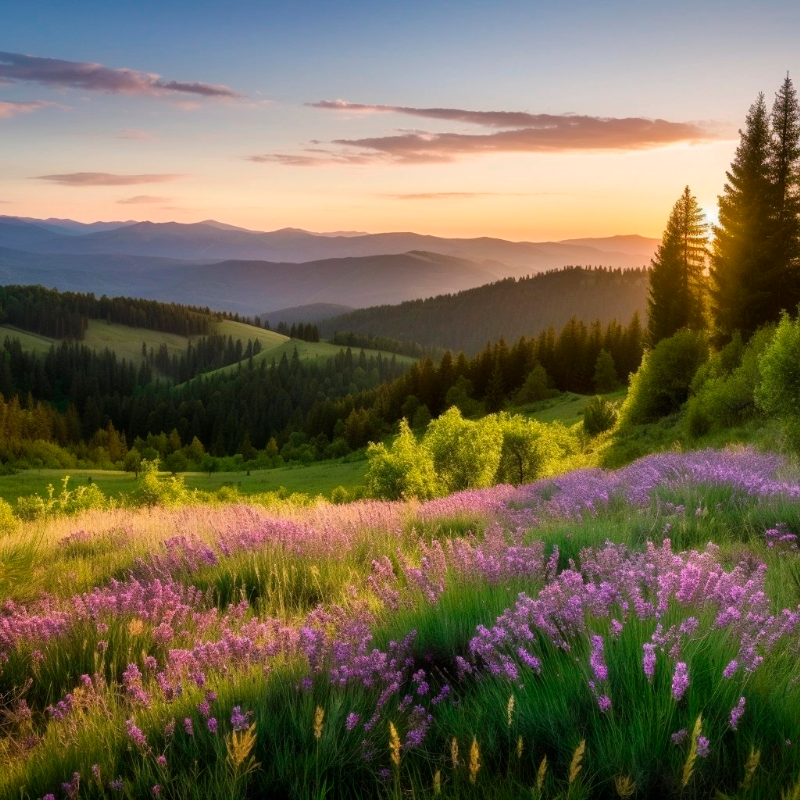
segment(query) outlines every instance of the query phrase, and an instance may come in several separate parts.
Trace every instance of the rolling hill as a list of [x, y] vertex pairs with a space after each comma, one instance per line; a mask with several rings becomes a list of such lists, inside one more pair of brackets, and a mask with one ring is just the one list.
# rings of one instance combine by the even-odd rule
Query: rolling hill
[[489, 341], [495, 341], [502, 337], [510, 342], [523, 335], [534, 335], [551, 326], [561, 328], [573, 315], [587, 322], [599, 318], [604, 324], [614, 319], [627, 323], [636, 311], [645, 323], [648, 282], [647, 270], [588, 270], [581, 268], [570, 268], [521, 279], [507, 279], [458, 293], [358, 310], [321, 322], [319, 326], [324, 336], [331, 336], [338, 330], [374, 336], [384, 336], [429, 346], [476, 352]]
[[[326, 304], [360, 308], [462, 291], [507, 277], [522, 277], [570, 264], [636, 267], [648, 263], [657, 240], [629, 236], [534, 243], [487, 238], [458, 239], [399, 232], [372, 234], [341, 232], [320, 234], [292, 228], [269, 232], [251, 231], [211, 220], [201, 223], [79, 223], [62, 219], [34, 220], [0, 216], [0, 283], [40, 284], [52, 288], [189, 303], [252, 315]], [[329, 311], [308, 308], [315, 320]]]

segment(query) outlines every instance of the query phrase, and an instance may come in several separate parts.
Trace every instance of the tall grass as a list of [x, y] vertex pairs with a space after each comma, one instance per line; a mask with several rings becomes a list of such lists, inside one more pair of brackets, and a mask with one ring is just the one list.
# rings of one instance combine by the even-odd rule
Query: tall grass
[[[800, 671], [797, 611], [800, 598], [800, 502], [796, 476], [780, 464], [766, 476], [762, 462], [742, 456], [708, 456], [714, 479], [693, 480], [699, 457], [681, 462], [650, 460], [624, 476], [579, 475], [516, 490], [507, 487], [426, 504], [369, 503], [264, 509], [243, 506], [91, 511], [72, 517], [25, 523], [0, 543], [0, 797], [338, 798], [369, 797], [603, 798], [622, 797], [792, 797], [800, 770]], [[785, 629], [772, 645], [757, 644], [764, 662], [745, 668], [743, 635], [785, 620]], [[641, 602], [657, 603], [657, 579], [686, 581], [704, 569], [705, 583], [693, 590], [673, 585], [658, 614], [635, 608], [633, 586], [641, 587]], [[727, 603], [760, 616], [751, 627], [719, 622]], [[689, 688], [675, 693], [676, 663], [687, 664]], [[724, 603], [713, 594], [712, 579], [732, 588]], [[643, 666], [644, 645], [655, 645], [652, 674]], [[591, 480], [606, 494], [602, 503], [587, 492]], [[541, 601], [542, 618], [521, 612]], [[571, 596], [565, 588], [578, 579], [582, 588]], [[637, 479], [652, 488], [637, 494]]]

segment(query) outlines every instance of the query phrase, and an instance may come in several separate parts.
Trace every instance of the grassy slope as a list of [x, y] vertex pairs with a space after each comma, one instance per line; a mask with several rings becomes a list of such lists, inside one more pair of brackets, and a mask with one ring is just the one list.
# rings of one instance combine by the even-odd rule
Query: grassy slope
[[[284, 354], [291, 360], [296, 347], [300, 360], [305, 361], [327, 359], [337, 355], [344, 347], [326, 342], [319, 342], [315, 343], [281, 337], [283, 341], [270, 348], [265, 345], [265, 349], [254, 358], [255, 365], [265, 361], [269, 364], [274, 360], [279, 361]], [[221, 374], [236, 369], [236, 363], [205, 374]], [[397, 362], [410, 364], [417, 360], [408, 356], [396, 355]], [[365, 350], [366, 357], [377, 356], [379, 351], [373, 350]], [[391, 358], [392, 354], [382, 353], [384, 357]], [[353, 351], [358, 354], [359, 349]]]
[[33, 333], [23, 331], [20, 329], [10, 325], [2, 325], [0, 328], [0, 341], [4, 340], [6, 337], [19, 340], [24, 350], [31, 351], [35, 353], [46, 353], [56, 341], [48, 337]]
[[[169, 353], [179, 355], [185, 351], [190, 339], [180, 335], [104, 322], [100, 320], [90, 320], [83, 345], [100, 350], [107, 349], [115, 351], [118, 357], [140, 363], [142, 342], [146, 344], [147, 349], [158, 350], [162, 344], [166, 344]], [[296, 347], [301, 360], [325, 359], [336, 355], [343, 348], [326, 342], [312, 343], [292, 339], [281, 334], [230, 320], [224, 320], [216, 325], [216, 332], [245, 342], [249, 339], [260, 340], [263, 349], [255, 359], [256, 363], [266, 360], [268, 364], [274, 359], [279, 361], [284, 353], [291, 358]], [[46, 352], [57, 340], [20, 330], [11, 326], [0, 326], [0, 338], [7, 336], [19, 339], [25, 349], [40, 353]], [[411, 363], [416, 359], [397, 355], [398, 362]], [[219, 372], [229, 371], [236, 368], [235, 364], [222, 368]], [[367, 357], [377, 355], [377, 351], [366, 350]]]
[[[267, 470], [252, 470], [249, 476], [245, 471], [208, 474], [202, 473], [183, 473], [187, 486], [207, 491], [214, 491], [224, 486], [234, 486], [243, 494], [254, 494], [283, 488], [291, 492], [329, 496], [332, 490], [341, 485], [350, 490], [363, 485], [367, 462], [363, 461], [344, 463], [336, 461], [324, 461], [305, 466], [293, 466]], [[46, 493], [48, 484], [52, 484], [58, 492], [64, 477], [70, 475], [70, 488], [87, 483], [89, 477], [106, 495], [115, 496], [134, 490], [136, 482], [132, 474], [119, 471], [80, 469], [44, 469], [23, 471], [15, 475], [0, 476], [0, 497], [13, 504], [18, 497]]]
[[[582, 395], [569, 392], [565, 392], [557, 397], [509, 409], [510, 413], [519, 413], [542, 422], [560, 422], [566, 425], [572, 425], [582, 420], [585, 408], [592, 399], [594, 395]], [[626, 394], [626, 390], [622, 389], [602, 396], [608, 400], [616, 403], [622, 401]]]

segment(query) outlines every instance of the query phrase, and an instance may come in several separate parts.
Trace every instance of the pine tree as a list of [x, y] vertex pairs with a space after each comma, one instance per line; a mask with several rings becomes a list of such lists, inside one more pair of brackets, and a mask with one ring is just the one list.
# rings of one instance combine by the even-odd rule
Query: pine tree
[[769, 284], [772, 279], [770, 252], [765, 244], [769, 236], [773, 215], [771, 211], [772, 183], [770, 176], [770, 158], [771, 144], [766, 105], [762, 92], [749, 110], [734, 160], [728, 173], [723, 195], [719, 197], [719, 225], [715, 227], [715, 240], [711, 266], [713, 316], [718, 336], [726, 340], [737, 330], [750, 334], [765, 320], [756, 312], [768, 304], [768, 296], [777, 289]]
[[612, 391], [619, 385], [619, 381], [613, 357], [607, 350], [601, 350], [596, 360], [593, 382], [595, 391], [601, 394], [607, 393]]
[[772, 138], [770, 143], [769, 162], [770, 177], [773, 185], [773, 221], [774, 229], [771, 233], [770, 252], [773, 289], [762, 308], [758, 309], [759, 315], [766, 320], [776, 321], [784, 308], [793, 311], [800, 299], [800, 110], [796, 93], [788, 73], [774, 101], [771, 117]]
[[651, 346], [685, 328], [704, 328], [705, 283], [703, 274], [707, 253], [707, 224], [695, 198], [687, 186], [671, 212], [661, 243], [652, 262], [650, 273], [650, 288], [648, 302], [648, 337]]

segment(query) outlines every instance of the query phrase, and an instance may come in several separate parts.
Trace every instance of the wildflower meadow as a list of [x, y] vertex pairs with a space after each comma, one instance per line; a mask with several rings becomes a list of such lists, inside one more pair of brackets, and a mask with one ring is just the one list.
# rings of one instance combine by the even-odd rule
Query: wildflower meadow
[[617, 471], [579, 470], [518, 487], [504, 485], [423, 501], [362, 501], [347, 503], [111, 508], [25, 522], [0, 540], [0, 796], [11, 798], [462, 798], [800, 798], [800, 476], [783, 457], [741, 449], [651, 455]]

